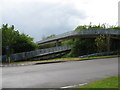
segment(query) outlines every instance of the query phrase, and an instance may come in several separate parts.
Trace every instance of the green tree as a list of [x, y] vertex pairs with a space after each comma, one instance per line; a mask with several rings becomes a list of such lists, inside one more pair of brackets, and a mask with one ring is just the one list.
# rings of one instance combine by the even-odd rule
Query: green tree
[[78, 56], [89, 54], [97, 52], [96, 51], [95, 46], [94, 39], [83, 39], [77, 38], [79, 39], [75, 39], [72, 45], [71, 50], [71, 56], [75, 57]]
[[106, 44], [107, 46], [106, 41], [105, 35], [101, 35], [95, 39], [95, 43], [97, 47], [98, 52], [102, 52], [106, 51], [106, 46], [107, 48]]
[[3, 24], [0, 30], [2, 31], [2, 53], [3, 55], [7, 55], [7, 59], [10, 64], [10, 55], [13, 53], [23, 52], [28, 51], [35, 50], [37, 47], [37, 43], [36, 45], [33, 41], [33, 38], [29, 37], [29, 36], [24, 34], [20, 34], [19, 31], [15, 30], [13, 25], [8, 27], [8, 24]]
[[63, 46], [72, 45], [74, 40], [73, 38], [73, 40], [69, 39], [70, 40], [66, 40], [62, 41], [61, 45]]
[[12, 47], [14, 48], [14, 53], [25, 52], [29, 51], [34, 50], [39, 46], [33, 42], [33, 38], [29, 37], [29, 36], [24, 34], [24, 33], [20, 34], [19, 34], [15, 40], [16, 40], [16, 44], [15, 42]]
[[82, 30], [83, 29], [87, 29], [87, 26], [85, 25], [83, 26], [78, 26], [74, 31]]
[[10, 27], [9, 28], [7, 23], [6, 25], [3, 24], [1, 29], [2, 31], [2, 48], [3, 52], [2, 53], [7, 55], [7, 59], [10, 64], [10, 54], [14, 52], [13, 51], [12, 45], [16, 42], [15, 39], [18, 34], [19, 34], [18, 31], [14, 31], [14, 26], [13, 25]]

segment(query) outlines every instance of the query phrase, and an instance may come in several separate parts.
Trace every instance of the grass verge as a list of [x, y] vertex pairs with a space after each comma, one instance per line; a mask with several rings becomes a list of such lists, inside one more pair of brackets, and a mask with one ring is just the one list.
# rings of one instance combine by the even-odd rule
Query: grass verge
[[[99, 80], [93, 82], [80, 87], [74, 89], [77, 90], [83, 88], [118, 88], [118, 85], [120, 85], [120, 82], [118, 82], [118, 78], [120, 78], [120, 76], [113, 76], [111, 77]], [[120, 90], [120, 89], [119, 88], [119, 90]]]
[[60, 58], [54, 59], [46, 60], [32, 61], [27, 61], [17, 62], [13, 62], [10, 64], [19, 63], [32, 63], [37, 62], [35, 63], [39, 62], [43, 62], [54, 61], [61, 61], [74, 60], [83, 60], [94, 59], [98, 59], [102, 58], [100, 59], [105, 58], [109, 58], [116, 57], [120, 56], [120, 55], [111, 55], [109, 56], [97, 56], [93, 57], [79, 58], [78, 57], [72, 58]]

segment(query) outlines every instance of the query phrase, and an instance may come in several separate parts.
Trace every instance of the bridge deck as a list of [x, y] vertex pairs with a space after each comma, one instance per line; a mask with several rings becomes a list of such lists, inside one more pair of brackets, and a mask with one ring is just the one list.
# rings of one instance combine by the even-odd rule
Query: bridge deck
[[84, 30], [76, 31], [72, 31], [57, 35], [51, 38], [43, 40], [37, 42], [37, 44], [41, 44], [51, 42], [58, 40], [60, 40], [70, 38], [80, 37], [81, 38], [89, 38], [93, 37], [91, 38], [99, 36], [101, 34], [108, 35], [112, 36], [110, 37], [112, 38], [116, 37], [114, 38], [120, 38], [120, 30], [108, 29], [86, 29]]

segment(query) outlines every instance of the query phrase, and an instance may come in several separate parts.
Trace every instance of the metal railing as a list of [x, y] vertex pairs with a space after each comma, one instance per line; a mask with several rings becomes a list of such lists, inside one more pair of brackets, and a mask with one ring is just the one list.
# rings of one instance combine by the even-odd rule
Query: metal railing
[[84, 29], [77, 31], [72, 31], [61, 34], [54, 36], [54, 37], [43, 40], [37, 42], [35, 43], [40, 44], [52, 41], [59, 40], [60, 39], [69, 37], [74, 36], [84, 36], [89, 35], [87, 36], [98, 35], [102, 34], [107, 35], [105, 34], [114, 35], [118, 35], [116, 36], [120, 35], [120, 30], [108, 29], [100, 29], [96, 28], [92, 29], [93, 28], [89, 29]]
[[110, 52], [103, 52], [90, 54], [81, 56], [78, 57], [82, 58], [91, 57], [96, 56], [100, 56], [113, 55], [118, 55], [118, 51], [114, 51]]
[[[24, 60], [29, 59], [35, 57], [46, 55], [56, 53], [63, 51], [69, 50], [72, 48], [69, 46], [58, 46], [60, 47], [55, 47], [43, 49], [39, 49], [34, 51], [26, 52], [19, 53], [13, 54], [10, 55], [11, 62], [19, 60]], [[3, 59], [2, 57], [2, 60], [6, 60], [6, 56], [5, 55]]]

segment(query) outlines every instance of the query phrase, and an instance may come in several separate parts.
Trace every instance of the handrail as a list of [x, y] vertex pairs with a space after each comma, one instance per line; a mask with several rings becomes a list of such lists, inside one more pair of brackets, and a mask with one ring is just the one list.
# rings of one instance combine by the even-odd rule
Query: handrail
[[[43, 49], [39, 49], [34, 51], [26, 52], [19, 53], [11, 54], [10, 57], [11, 61], [14, 62], [12, 61], [23, 60], [28, 59], [39, 56], [51, 54], [63, 51], [69, 50], [72, 48], [69, 46], [60, 46], [56, 47], [48, 48]], [[2, 57], [2, 60], [7, 58], [6, 57], [5, 55], [3, 59]]]
[[63, 39], [61, 38], [66, 38], [74, 36], [83, 36], [81, 37], [85, 36], [83, 37], [90, 36], [103, 34], [106, 35], [110, 34], [108, 35], [118, 35], [116, 36], [120, 35], [120, 30], [110, 29], [101, 29], [95, 28], [93, 29], [84, 29], [77, 31], [72, 31], [64, 33], [54, 36], [54, 37], [43, 40], [37, 42], [35, 43], [40, 44], [53, 41]]

